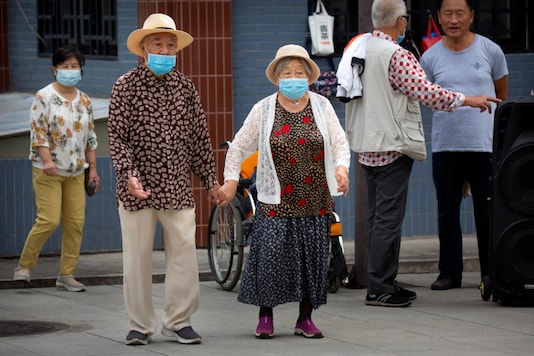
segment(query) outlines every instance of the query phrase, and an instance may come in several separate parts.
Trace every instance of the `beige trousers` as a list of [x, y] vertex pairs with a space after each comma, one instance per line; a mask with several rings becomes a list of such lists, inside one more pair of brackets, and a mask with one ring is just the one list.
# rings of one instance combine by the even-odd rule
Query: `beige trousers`
[[144, 209], [137, 211], [126, 211], [120, 203], [119, 212], [122, 233], [123, 253], [123, 267], [124, 279], [123, 286], [125, 305], [130, 318], [129, 324], [129, 330], [135, 330], [148, 335], [155, 333], [157, 326], [157, 320], [152, 300], [152, 257], [154, 237], [158, 220], [163, 228], [163, 240], [165, 251], [166, 269], [165, 286], [165, 306], [162, 321], [163, 327], [175, 331], [191, 324], [190, 317], [198, 309], [199, 301], [199, 289], [198, 268], [196, 252], [195, 233], [196, 228], [194, 207], [181, 210], [160, 211], [153, 209]]
[[32, 167], [32, 180], [37, 210], [37, 217], [33, 226], [28, 235], [18, 265], [32, 269], [37, 263], [41, 250], [50, 236], [57, 228], [61, 220], [62, 230], [60, 269], [59, 274], [74, 274], [78, 262], [82, 240], [85, 215], [86, 198], [84, 187], [84, 173], [74, 177], [54, 176], [48, 176], [40, 169]]

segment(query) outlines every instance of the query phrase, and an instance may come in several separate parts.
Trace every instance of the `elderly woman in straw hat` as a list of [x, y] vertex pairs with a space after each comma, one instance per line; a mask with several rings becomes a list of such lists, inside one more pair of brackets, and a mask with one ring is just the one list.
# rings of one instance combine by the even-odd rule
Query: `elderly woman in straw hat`
[[162, 320], [162, 333], [186, 344], [201, 343], [201, 337], [192, 329], [190, 317], [198, 309], [199, 299], [198, 268], [195, 243], [195, 205], [190, 182], [191, 171], [195, 173], [209, 191], [209, 198], [213, 201], [219, 186], [217, 180], [214, 158], [205, 115], [197, 92], [191, 80], [175, 69], [176, 54], [191, 43], [193, 39], [188, 33], [176, 29], [173, 19], [166, 15], [157, 13], [149, 16], [144, 23], [143, 28], [133, 31], [128, 38], [127, 47], [131, 51], [145, 61], [116, 80], [111, 94], [108, 126], [110, 151], [117, 178], [116, 187], [118, 206], [122, 232], [125, 305], [130, 318], [126, 345], [146, 345], [156, 329], [156, 317], [152, 301], [152, 256], [154, 237], [157, 221], [161, 224], [165, 232], [163, 239], [166, 255], [165, 308]]
[[332, 196], [347, 194], [349, 186], [348, 177], [350, 154], [348, 143], [335, 111], [328, 99], [308, 90], [308, 86], [319, 78], [320, 69], [301, 46], [291, 44], [280, 47], [265, 71], [269, 81], [278, 87], [278, 91], [255, 104], [230, 146], [226, 158], [224, 174], [225, 181], [218, 194], [221, 205], [228, 204], [235, 195], [239, 176], [241, 162], [253, 151], [258, 150], [258, 160], [256, 182], [259, 202], [253, 226], [251, 247], [244, 273], [238, 298], [240, 302], [260, 306], [259, 321], [255, 334], [259, 338], [272, 338], [274, 334], [273, 307], [288, 302], [299, 302], [299, 312], [294, 333], [309, 338], [322, 338], [322, 332], [316, 327], [311, 319], [312, 310], [326, 303], [330, 218], [333, 207]]

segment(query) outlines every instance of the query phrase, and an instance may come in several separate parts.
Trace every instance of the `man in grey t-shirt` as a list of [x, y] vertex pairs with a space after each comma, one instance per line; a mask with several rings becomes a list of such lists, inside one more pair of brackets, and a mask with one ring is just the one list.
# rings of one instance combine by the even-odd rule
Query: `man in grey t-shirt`
[[[432, 153], [433, 175], [438, 205], [438, 224], [440, 245], [439, 276], [431, 285], [432, 290], [443, 290], [460, 287], [463, 267], [462, 258], [462, 235], [460, 221], [460, 208], [464, 186], [467, 180], [471, 190], [473, 202], [482, 280], [489, 274], [489, 213], [487, 199], [489, 195], [489, 179], [491, 175], [491, 164], [494, 114], [467, 107], [462, 107], [452, 112], [434, 111], [432, 126]], [[478, 94], [496, 97], [502, 100], [506, 99], [508, 92], [508, 71], [505, 56], [498, 45], [486, 38], [470, 31], [470, 26], [474, 17], [474, 11], [470, 0], [442, 0], [438, 8], [438, 20], [446, 36], [423, 54], [420, 63], [430, 80], [448, 89], [470, 95]]]

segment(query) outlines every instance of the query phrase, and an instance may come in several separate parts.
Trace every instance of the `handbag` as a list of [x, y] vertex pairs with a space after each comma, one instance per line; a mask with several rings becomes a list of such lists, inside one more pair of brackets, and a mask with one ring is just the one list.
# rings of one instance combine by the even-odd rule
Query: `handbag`
[[328, 14], [322, 0], [317, 0], [316, 10], [313, 14], [308, 16], [308, 20], [311, 39], [311, 54], [317, 56], [327, 56], [334, 53], [333, 35], [334, 27], [334, 17]]
[[336, 97], [337, 89], [338, 82], [336, 74], [335, 67], [332, 57], [328, 56], [328, 60], [331, 70], [329, 71], [322, 72], [317, 80], [309, 86], [309, 90], [319, 94], [331, 100]]
[[441, 40], [442, 36], [436, 23], [433, 18], [431, 14], [429, 14], [429, 18], [427, 31], [427, 35], [422, 37], [421, 46], [422, 52], [424, 52], [433, 45], [440, 40]]

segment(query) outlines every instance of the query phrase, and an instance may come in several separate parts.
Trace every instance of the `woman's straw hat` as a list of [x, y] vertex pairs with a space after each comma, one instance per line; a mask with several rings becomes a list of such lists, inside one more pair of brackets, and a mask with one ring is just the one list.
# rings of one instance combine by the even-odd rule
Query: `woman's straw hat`
[[130, 51], [140, 57], [144, 57], [144, 52], [141, 43], [146, 36], [156, 33], [169, 33], [174, 34], [177, 38], [177, 51], [179, 51], [191, 44], [194, 38], [188, 33], [177, 29], [174, 20], [168, 15], [160, 13], [153, 13], [145, 21], [142, 29], [134, 30], [129, 36], [127, 40], [127, 46]]
[[274, 59], [270, 63], [267, 68], [265, 73], [270, 82], [278, 86], [278, 79], [275, 73], [276, 67], [279, 61], [287, 57], [296, 57], [301, 58], [309, 64], [311, 71], [308, 82], [310, 84], [314, 82], [319, 78], [320, 74], [320, 70], [316, 63], [311, 59], [306, 49], [298, 45], [293, 44], [289, 44], [283, 46], [279, 48]]

